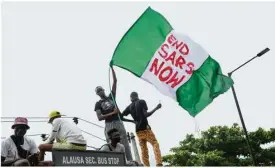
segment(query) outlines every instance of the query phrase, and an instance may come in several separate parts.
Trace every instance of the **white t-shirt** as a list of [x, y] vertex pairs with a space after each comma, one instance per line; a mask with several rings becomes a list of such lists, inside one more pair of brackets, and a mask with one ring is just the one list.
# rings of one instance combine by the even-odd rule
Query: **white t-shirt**
[[[2, 141], [1, 148], [1, 156], [6, 157], [5, 161], [9, 161], [12, 160], [21, 158], [19, 157], [17, 149], [15, 144], [11, 138], [11, 137], [8, 138]], [[32, 154], [37, 153], [38, 151], [38, 149], [34, 141], [34, 140], [31, 139], [25, 136], [24, 137], [24, 144], [20, 146], [24, 149], [27, 150]]]
[[53, 120], [52, 125], [52, 131], [47, 141], [48, 144], [56, 139], [59, 140], [65, 140], [66, 142], [73, 143], [82, 144], [86, 144], [86, 141], [82, 135], [82, 133], [80, 129], [74, 124], [71, 123], [64, 119], [60, 118], [57, 118]]

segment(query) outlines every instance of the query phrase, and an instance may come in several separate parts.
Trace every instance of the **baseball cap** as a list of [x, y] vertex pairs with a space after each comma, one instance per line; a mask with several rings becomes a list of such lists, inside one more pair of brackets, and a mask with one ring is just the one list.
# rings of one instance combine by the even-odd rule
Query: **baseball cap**
[[62, 115], [59, 111], [53, 110], [55, 111], [50, 112], [49, 116], [49, 120], [48, 123], [50, 123], [52, 118], [57, 117], [65, 116], [66, 115]]

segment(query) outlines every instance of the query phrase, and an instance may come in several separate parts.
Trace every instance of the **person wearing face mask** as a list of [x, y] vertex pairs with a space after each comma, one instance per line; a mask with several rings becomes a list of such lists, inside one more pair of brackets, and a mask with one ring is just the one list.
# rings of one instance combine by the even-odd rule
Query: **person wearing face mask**
[[3, 141], [2, 140], [1, 149], [1, 166], [37, 166], [38, 164], [38, 149], [34, 141], [34, 140], [31, 139], [25, 136], [26, 133], [28, 129], [30, 129], [27, 118], [19, 117], [17, 117], [14, 122], [14, 123], [11, 128], [14, 129], [14, 135], [12, 135], [8, 138]]
[[142, 155], [142, 159], [145, 166], [150, 166], [149, 159], [147, 143], [148, 141], [153, 147], [154, 153], [157, 166], [163, 166], [162, 163], [161, 152], [159, 146], [159, 144], [148, 122], [147, 118], [149, 117], [159, 109], [161, 108], [161, 104], [158, 104], [152, 111], [148, 112], [148, 108], [145, 100], [143, 100], [139, 99], [138, 94], [137, 92], [132, 92], [130, 96], [131, 102], [132, 102], [121, 114], [122, 118], [130, 114], [134, 120], [136, 125], [136, 133], [137, 135], [139, 140], [139, 144], [141, 148]]
[[52, 151], [53, 149], [72, 150], [86, 150], [86, 141], [83, 136], [81, 130], [74, 124], [69, 122], [61, 117], [62, 115], [57, 111], [52, 111], [49, 115], [49, 123], [52, 124], [52, 131], [47, 139], [45, 137], [46, 143], [44, 144], [39, 145], [40, 154], [39, 155], [39, 160], [42, 161], [44, 160], [44, 156], [46, 151]]
[[108, 137], [107, 132], [113, 128], [116, 128], [119, 132], [121, 136], [121, 142], [124, 146], [125, 147], [126, 155], [127, 160], [132, 160], [132, 156], [130, 146], [127, 137], [126, 131], [124, 125], [122, 121], [133, 122], [135, 122], [133, 120], [129, 120], [125, 119], [121, 121], [119, 118], [119, 109], [116, 108], [115, 103], [113, 100], [113, 97], [115, 100], [116, 94], [117, 80], [115, 72], [112, 66], [111, 66], [113, 77], [113, 81], [112, 92], [108, 97], [105, 93], [104, 89], [100, 86], [96, 87], [95, 91], [96, 93], [100, 98], [100, 100], [96, 102], [94, 111], [96, 112], [99, 121], [101, 121], [105, 120], [105, 128], [104, 132], [107, 142], [109, 142], [109, 138]]
[[[110, 138], [110, 143], [108, 143], [102, 146], [99, 150], [101, 151], [116, 152], [120, 152], [125, 153], [125, 149], [124, 145], [120, 143], [120, 139], [121, 140], [119, 131], [116, 129], [112, 129], [107, 132], [107, 133], [109, 140]], [[135, 161], [131, 160], [127, 160], [126, 163], [127, 166], [139, 166], [139, 164]]]

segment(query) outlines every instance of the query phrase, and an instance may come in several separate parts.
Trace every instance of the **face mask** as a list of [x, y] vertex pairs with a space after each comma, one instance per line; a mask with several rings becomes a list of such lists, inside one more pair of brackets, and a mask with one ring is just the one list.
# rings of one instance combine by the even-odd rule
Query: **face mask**
[[26, 133], [27, 129], [25, 126], [17, 126], [15, 129], [15, 136], [19, 137], [23, 137]]
[[113, 138], [112, 141], [114, 141], [116, 143], [120, 142], [120, 137], [115, 137], [117, 138]]
[[111, 137], [112, 141], [118, 143], [116, 142], [120, 142], [120, 134], [118, 132], [114, 132], [116, 133], [113, 133]]

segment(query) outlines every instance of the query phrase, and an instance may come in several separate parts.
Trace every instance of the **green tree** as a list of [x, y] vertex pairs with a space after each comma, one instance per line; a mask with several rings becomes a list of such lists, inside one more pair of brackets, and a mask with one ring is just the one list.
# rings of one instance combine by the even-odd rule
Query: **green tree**
[[[167, 155], [163, 157], [163, 161], [167, 163], [170, 166], [249, 166], [253, 165], [253, 164], [246, 141], [245, 137], [242, 130], [236, 122], [232, 127], [222, 126], [214, 126], [209, 128], [209, 130], [201, 132], [201, 138], [195, 138], [193, 134], [188, 134], [184, 140], [180, 142], [179, 146], [171, 149], [172, 154]], [[255, 132], [248, 132], [253, 152], [256, 158], [257, 165], [268, 166], [275, 166], [275, 147], [264, 149], [260, 146], [275, 141], [275, 129], [273, 128], [267, 131], [259, 127]]]

